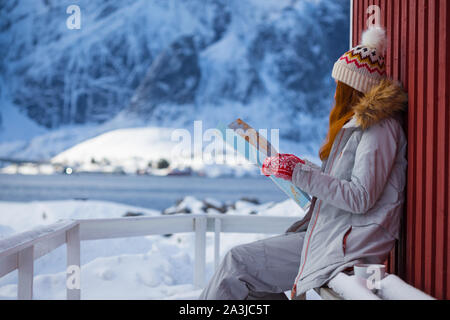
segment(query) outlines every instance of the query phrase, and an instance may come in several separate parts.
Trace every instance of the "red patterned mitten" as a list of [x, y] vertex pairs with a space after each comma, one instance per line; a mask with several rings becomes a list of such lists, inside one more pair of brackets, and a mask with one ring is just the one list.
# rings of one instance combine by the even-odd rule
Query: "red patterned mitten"
[[263, 164], [262, 169], [262, 173], [267, 176], [273, 175], [278, 178], [281, 178], [287, 180], [291, 180], [294, 168], [299, 163], [306, 164], [303, 160], [291, 154], [278, 154], [277, 156], [271, 157], [266, 158]]

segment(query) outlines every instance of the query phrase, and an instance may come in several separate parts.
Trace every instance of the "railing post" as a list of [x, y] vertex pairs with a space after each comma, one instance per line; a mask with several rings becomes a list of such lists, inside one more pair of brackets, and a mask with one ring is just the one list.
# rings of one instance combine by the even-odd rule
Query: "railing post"
[[67, 276], [66, 283], [66, 292], [68, 300], [80, 300], [81, 296], [80, 283], [81, 272], [80, 265], [80, 241], [79, 224], [70, 229], [66, 233], [67, 255], [67, 268], [66, 272]]
[[22, 250], [18, 253], [18, 300], [31, 300], [33, 296], [33, 284], [34, 262], [34, 246], [30, 246]]
[[215, 218], [215, 231], [214, 250], [214, 258], [215, 270], [217, 270], [219, 266], [220, 258], [220, 243], [221, 223], [221, 219], [219, 218]]
[[194, 278], [194, 284], [197, 288], [201, 288], [204, 286], [205, 276], [206, 254], [206, 237], [207, 217], [194, 217], [195, 239], [195, 255]]

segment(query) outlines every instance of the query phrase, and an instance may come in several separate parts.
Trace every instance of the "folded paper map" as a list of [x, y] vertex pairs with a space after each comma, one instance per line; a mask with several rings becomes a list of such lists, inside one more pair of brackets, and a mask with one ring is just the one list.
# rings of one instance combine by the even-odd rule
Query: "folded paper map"
[[[219, 125], [218, 129], [221, 133], [224, 140], [248, 160], [261, 168], [264, 160], [267, 156], [272, 156], [278, 154], [278, 152], [267, 139], [246, 123], [242, 119], [238, 119], [227, 126]], [[301, 207], [305, 210], [308, 208], [311, 198], [309, 195], [298, 188], [289, 181], [271, 176], [270, 179], [283, 191]]]

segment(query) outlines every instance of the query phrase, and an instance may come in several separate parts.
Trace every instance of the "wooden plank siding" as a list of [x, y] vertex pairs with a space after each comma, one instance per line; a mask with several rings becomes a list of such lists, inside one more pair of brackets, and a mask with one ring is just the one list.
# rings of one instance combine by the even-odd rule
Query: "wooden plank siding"
[[450, 221], [448, 217], [450, 201], [450, 159], [449, 155], [450, 123], [450, 38], [450, 3], [446, 0], [353, 0], [352, 20], [353, 45], [357, 45], [361, 38], [362, 33], [367, 27], [366, 22], [368, 17], [367, 8], [371, 5], [378, 5], [381, 9], [380, 24], [387, 29], [388, 38], [387, 55], [387, 67], [389, 76], [402, 82], [409, 95], [408, 113], [405, 119], [405, 129], [408, 139], [408, 169], [405, 207], [401, 240], [391, 254], [388, 263], [389, 272], [397, 274], [414, 286], [439, 299], [450, 299], [450, 236], [449, 232]]

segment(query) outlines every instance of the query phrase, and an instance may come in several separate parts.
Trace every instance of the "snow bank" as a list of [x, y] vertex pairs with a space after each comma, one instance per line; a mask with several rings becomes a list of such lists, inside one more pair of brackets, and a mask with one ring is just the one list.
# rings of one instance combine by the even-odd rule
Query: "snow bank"
[[383, 299], [390, 300], [434, 300], [434, 298], [415, 288], [411, 286], [398, 277], [394, 275], [389, 275], [380, 281], [381, 287], [377, 294]]
[[[258, 174], [258, 169], [245, 160], [242, 156], [238, 155], [225, 165], [221, 165], [208, 160], [202, 150], [196, 153], [192, 151], [187, 154], [180, 151], [183, 141], [171, 138], [176, 129], [168, 128], [144, 127], [113, 130], [83, 142], [59, 154], [52, 159], [53, 163], [62, 164], [72, 167], [77, 171], [92, 172], [123, 172], [133, 174], [139, 172], [154, 174], [168, 174], [175, 169], [184, 170], [188, 167], [198, 174], [215, 177], [223, 175], [238, 176], [246, 174]], [[160, 160], [166, 160], [169, 164], [168, 168], [157, 168]], [[226, 152], [233, 152], [227, 145]], [[205, 143], [204, 148], [210, 145]], [[191, 139], [185, 143], [191, 143]]]
[[117, 160], [125, 160], [134, 157], [148, 159], [158, 159], [167, 155], [167, 152], [177, 144], [171, 140], [172, 129], [162, 128], [134, 128], [130, 129], [120, 129], [111, 131], [86, 141], [65, 151], [53, 158], [53, 161], [58, 162], [72, 161], [75, 162], [89, 162], [93, 159], [99, 161], [105, 158], [112, 161]]
[[335, 292], [346, 300], [381, 300], [378, 296], [373, 293], [356, 278], [356, 276], [349, 276], [343, 273], [339, 273], [336, 277], [329, 281], [328, 287], [335, 291]]
[[380, 281], [380, 289], [376, 290], [374, 293], [365, 286], [363, 281], [362, 281], [355, 276], [350, 276], [340, 272], [336, 277], [329, 281], [328, 287], [332, 289], [342, 297], [347, 300], [377, 300], [381, 299], [386, 300], [434, 300], [434, 298], [411, 286], [395, 275], [388, 275]]

